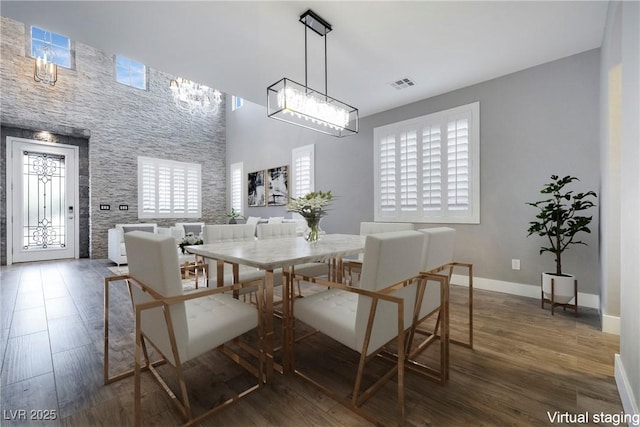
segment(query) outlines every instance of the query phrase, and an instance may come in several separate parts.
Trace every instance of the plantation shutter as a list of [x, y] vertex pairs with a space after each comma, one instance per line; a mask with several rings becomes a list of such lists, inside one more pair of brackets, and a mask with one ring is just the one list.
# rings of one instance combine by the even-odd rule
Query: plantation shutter
[[293, 197], [300, 197], [314, 191], [314, 144], [296, 148], [292, 150], [292, 183], [291, 188]]
[[422, 137], [422, 179], [423, 201], [423, 209], [426, 211], [441, 211], [442, 207], [442, 151], [441, 128], [439, 124], [437, 125], [429, 125], [424, 127]]
[[138, 188], [139, 218], [179, 218], [200, 217], [201, 181], [201, 165], [142, 157], [138, 157]]
[[184, 167], [177, 166], [173, 168], [173, 186], [172, 190], [173, 196], [173, 202], [171, 205], [173, 212], [177, 214], [181, 213], [185, 213], [186, 209], [186, 199], [187, 195], [185, 191], [186, 183], [186, 171]]
[[447, 208], [451, 211], [468, 211], [470, 207], [470, 181], [469, 142], [469, 121], [466, 117], [448, 121], [447, 126]]
[[396, 156], [395, 135], [390, 135], [381, 139], [379, 153], [380, 153], [379, 168], [379, 186], [380, 208], [382, 212], [395, 212], [396, 208]]
[[403, 211], [416, 211], [418, 206], [418, 188], [417, 147], [417, 132], [414, 130], [403, 132], [400, 133], [400, 208]]
[[156, 185], [156, 172], [154, 164], [144, 163], [140, 167], [141, 181], [139, 184], [139, 192], [142, 191], [142, 199], [140, 205], [141, 210], [145, 214], [151, 214], [155, 213], [157, 200]]
[[230, 168], [231, 172], [231, 181], [230, 185], [231, 189], [230, 193], [231, 195], [231, 201], [230, 199], [231, 208], [236, 212], [242, 215], [243, 209], [242, 196], [243, 162], [232, 164]]
[[379, 221], [388, 221], [436, 223], [479, 223], [480, 192], [479, 157], [479, 102], [380, 127], [374, 129], [374, 220]]
[[187, 169], [186, 188], [186, 208], [188, 216], [200, 216], [201, 209], [200, 205], [201, 195], [201, 186], [200, 188], [201, 178], [200, 174], [201, 170], [200, 167], [195, 168], [191, 167]]
[[158, 214], [167, 214], [171, 213], [171, 167], [164, 165], [158, 165], [158, 203], [157, 210]]

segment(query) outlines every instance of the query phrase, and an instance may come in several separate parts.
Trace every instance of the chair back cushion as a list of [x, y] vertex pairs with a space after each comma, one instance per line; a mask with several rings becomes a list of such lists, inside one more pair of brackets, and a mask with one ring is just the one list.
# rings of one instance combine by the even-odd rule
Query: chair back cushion
[[[420, 272], [424, 242], [424, 234], [416, 231], [410, 230], [367, 235], [366, 239], [360, 287], [375, 291], [399, 282], [407, 278], [414, 277]], [[420, 260], [417, 264], [416, 259]]]
[[[376, 291], [418, 275], [422, 265], [425, 234], [412, 230], [367, 235], [366, 240], [360, 287], [369, 290]], [[397, 321], [397, 304], [381, 301], [378, 304], [367, 354], [371, 353], [386, 343], [398, 334]], [[359, 296], [356, 315], [356, 327], [357, 343], [359, 347], [363, 345], [371, 307], [371, 297]], [[404, 298], [404, 326], [405, 330], [411, 326], [417, 295], [417, 282], [393, 292], [392, 295]]]
[[[419, 229], [426, 235], [422, 271], [430, 271], [447, 264], [453, 262], [454, 257], [455, 235], [455, 229], [447, 227], [437, 227], [435, 228]], [[440, 283], [428, 280], [419, 315], [419, 319], [422, 319], [439, 308], [441, 303]], [[439, 274], [448, 275], [447, 270]]]
[[144, 231], [152, 233], [157, 233], [157, 224], [153, 223], [140, 223], [138, 224], [115, 224], [114, 228], [120, 232], [120, 239], [121, 243], [124, 243], [124, 234], [133, 231]]
[[[360, 235], [366, 235], [382, 233], [386, 232], [390, 232], [410, 230], [414, 230], [414, 225], [411, 223], [403, 223], [381, 222], [360, 222]], [[363, 260], [363, 254], [359, 254], [358, 258], [359, 262]]]
[[297, 227], [295, 223], [268, 223], [266, 224], [259, 224], [257, 227], [257, 236], [259, 240], [266, 239], [270, 239], [288, 237], [297, 237]]
[[260, 217], [250, 216], [246, 219], [246, 224], [257, 225], [261, 218]]
[[425, 233], [426, 237], [425, 257], [423, 261], [422, 271], [430, 271], [437, 268], [452, 262], [454, 257], [455, 239], [456, 230], [448, 227], [437, 227], [433, 228], [420, 229], [419, 231]]
[[203, 240], [205, 244], [229, 241], [240, 241], [255, 240], [254, 232], [254, 226], [250, 224], [219, 224], [217, 225], [207, 225], [204, 227]]
[[[129, 273], [133, 278], [149, 287], [164, 297], [170, 297], [184, 294], [181, 280], [177, 246], [174, 238], [170, 236], [137, 231], [133, 231], [125, 234], [125, 242], [129, 266]], [[170, 362], [174, 363], [165, 317], [161, 307], [142, 311], [141, 330], [157, 347]], [[184, 348], [188, 335], [186, 314], [184, 304], [180, 303], [171, 306], [171, 317], [176, 338], [179, 349]], [[154, 300], [150, 295], [141, 291], [137, 286], [132, 286], [133, 297], [135, 305]]]
[[380, 222], [360, 222], [360, 235], [379, 234], [377, 233], [400, 231], [410, 230], [414, 230], [414, 225], [411, 223], [402, 223]]
[[176, 227], [179, 227], [182, 235], [179, 237], [183, 237], [190, 233], [197, 237], [202, 235], [205, 224], [204, 222], [197, 222], [193, 223], [176, 223]]

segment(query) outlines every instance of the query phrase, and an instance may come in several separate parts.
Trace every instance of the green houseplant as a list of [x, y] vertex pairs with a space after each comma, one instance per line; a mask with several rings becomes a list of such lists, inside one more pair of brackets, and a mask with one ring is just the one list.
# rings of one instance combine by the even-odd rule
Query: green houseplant
[[[587, 245], [578, 238], [581, 233], [591, 233], [589, 226], [593, 217], [581, 215], [582, 212], [595, 206], [594, 200], [598, 197], [594, 191], [581, 192], [577, 193], [566, 188], [570, 184], [579, 179], [572, 176], [561, 177], [552, 174], [550, 182], [544, 185], [540, 193], [549, 196], [543, 200], [526, 203], [538, 209], [537, 218], [529, 223], [528, 236], [537, 235], [544, 237], [548, 240], [548, 246], [540, 247], [540, 254], [547, 252], [554, 254], [556, 267], [555, 273], [543, 273], [543, 291], [547, 294], [551, 294], [551, 286], [545, 286], [545, 275], [549, 276], [556, 281], [555, 296], [555, 302], [562, 303], [567, 303], [575, 296], [574, 281], [574, 276], [562, 272], [562, 253], [572, 245]], [[567, 281], [571, 286], [565, 285], [561, 284]]]
[[227, 214], [227, 217], [229, 217], [229, 224], [235, 224], [237, 223], [237, 219], [242, 218], [244, 217], [234, 209], [236, 208], [232, 208], [231, 212]]

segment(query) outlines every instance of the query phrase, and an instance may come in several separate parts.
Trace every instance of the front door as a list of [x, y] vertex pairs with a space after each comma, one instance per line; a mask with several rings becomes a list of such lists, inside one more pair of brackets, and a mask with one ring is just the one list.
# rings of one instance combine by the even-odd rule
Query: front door
[[78, 148], [72, 146], [11, 137], [7, 137], [8, 167], [10, 164], [11, 172], [7, 174], [9, 195], [8, 200], [10, 216], [7, 222], [7, 228], [11, 233], [8, 262], [21, 262], [71, 258], [78, 258], [78, 227], [77, 223], [78, 189]]

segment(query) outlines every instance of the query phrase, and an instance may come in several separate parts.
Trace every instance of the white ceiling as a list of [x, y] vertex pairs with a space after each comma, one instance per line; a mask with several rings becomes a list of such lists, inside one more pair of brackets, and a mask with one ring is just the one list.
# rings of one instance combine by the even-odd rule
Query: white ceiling
[[[333, 25], [333, 31], [327, 35], [329, 95], [360, 109], [360, 115], [365, 116], [601, 46], [608, 2], [594, 1], [487, 2], [437, 1], [272, 2], [164, 1], [15, 2], [2, 0], [0, 13], [4, 16], [59, 33], [86, 44], [141, 61], [153, 68], [184, 77], [264, 105], [267, 87], [284, 76], [304, 84], [304, 25], [298, 22], [299, 15], [310, 8]], [[324, 86], [323, 38], [309, 31], [309, 86], [322, 90]], [[397, 91], [388, 84], [405, 76], [414, 79], [416, 86]]]

